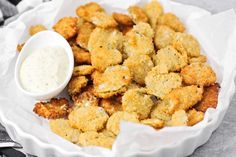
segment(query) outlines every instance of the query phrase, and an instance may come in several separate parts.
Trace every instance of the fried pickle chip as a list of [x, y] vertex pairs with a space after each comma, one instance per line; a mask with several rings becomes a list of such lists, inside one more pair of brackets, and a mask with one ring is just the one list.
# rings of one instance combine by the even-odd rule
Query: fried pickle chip
[[181, 75], [183, 78], [184, 83], [188, 85], [193, 85], [208, 86], [215, 83], [216, 81], [216, 75], [212, 68], [207, 64], [203, 63], [193, 63], [189, 65], [184, 67], [181, 71]]
[[177, 73], [160, 74], [158, 70], [154, 67], [150, 72], [149, 71], [147, 75], [145, 78], [145, 82], [147, 90], [148, 93], [156, 96], [159, 98], [163, 99], [165, 95], [169, 93], [172, 90], [176, 88], [181, 86], [182, 84], [182, 80], [181, 76]]
[[50, 129], [56, 134], [69, 141], [73, 143], [78, 143], [79, 141], [79, 137], [81, 133], [78, 129], [76, 129], [72, 128], [69, 124], [69, 120], [65, 119], [54, 119], [56, 120], [51, 120], [49, 121]]
[[43, 25], [39, 24], [37, 25], [31, 26], [29, 29], [29, 34], [32, 36], [37, 33], [48, 29]]
[[116, 21], [114, 20], [112, 16], [109, 15], [104, 12], [98, 12], [92, 17], [91, 18], [91, 22], [95, 25], [99, 27], [105, 28], [109, 28], [116, 27], [118, 25]]
[[94, 94], [94, 90], [93, 86], [87, 86], [83, 91], [82, 93], [74, 95], [72, 95], [72, 100], [74, 101], [74, 105], [79, 107], [84, 106], [84, 107], [93, 106], [98, 106], [98, 101], [99, 101], [97, 97]]
[[118, 111], [122, 111], [122, 106], [121, 97], [119, 97], [115, 96], [117, 97], [113, 97], [106, 99], [102, 99], [100, 102], [100, 106], [104, 108], [104, 109], [109, 115], [110, 116], [116, 112]]
[[23, 44], [18, 44], [17, 46], [17, 50], [19, 53], [22, 49], [25, 43], [21, 43]]
[[78, 77], [73, 77], [70, 81], [68, 85], [68, 91], [69, 95], [73, 95], [81, 92], [81, 89], [87, 85], [88, 79], [84, 76], [76, 76]]
[[53, 98], [48, 102], [40, 102], [36, 103], [34, 108], [33, 111], [38, 115], [45, 118], [49, 119], [53, 119], [62, 118], [68, 115], [69, 103], [67, 99], [63, 98], [57, 99], [58, 98]]
[[126, 121], [138, 123], [139, 122], [138, 117], [135, 113], [130, 113], [122, 111], [119, 111], [115, 113], [108, 119], [106, 127], [107, 129], [108, 130], [112, 132], [116, 135], [118, 135], [120, 131], [120, 122], [122, 121]]
[[93, 73], [95, 69], [94, 68], [93, 66], [89, 65], [78, 65], [80, 66], [75, 66], [73, 72], [73, 76], [80, 76], [89, 75]]
[[79, 27], [78, 25], [78, 34], [76, 38], [76, 44], [77, 44], [81, 47], [88, 50], [88, 43], [90, 36], [92, 32], [95, 28], [95, 27], [92, 23], [88, 22], [84, 22], [82, 25], [81, 23]]
[[58, 21], [53, 27], [53, 29], [64, 37], [64, 38], [68, 40], [69, 39], [77, 35], [77, 18], [73, 17], [64, 17]]
[[180, 69], [187, 65], [187, 55], [182, 55], [171, 46], [166, 46], [168, 47], [163, 48], [159, 50], [158, 50], [157, 54], [153, 57], [154, 63], [157, 66], [162, 67], [162, 69], [160, 69], [160, 73], [165, 73], [177, 71], [178, 71], [182, 70]]
[[184, 25], [177, 16], [172, 13], [166, 13], [162, 15], [158, 21], [158, 24], [165, 25], [171, 28], [177, 32], [183, 32], [185, 31], [185, 27]]
[[148, 18], [146, 14], [143, 9], [138, 6], [131, 6], [128, 8], [128, 12], [129, 12], [132, 19], [135, 24], [137, 24], [141, 22], [148, 22]]
[[149, 119], [146, 119], [141, 121], [142, 124], [151, 126], [152, 127], [156, 129], [159, 129], [164, 127], [164, 121], [161, 120], [157, 118], [153, 118]]
[[197, 63], [195, 62], [201, 63], [205, 63], [207, 60], [206, 56], [202, 55], [199, 55], [201, 56], [190, 58], [189, 61], [190, 65], [192, 63]]
[[173, 47], [177, 50], [182, 54], [183, 54], [187, 53], [188, 57], [198, 57], [200, 54], [200, 46], [198, 42], [192, 35], [185, 33], [175, 33], [174, 38], [172, 43]]
[[125, 35], [130, 31], [132, 30], [133, 26], [129, 26], [119, 25], [119, 27], [118, 27], [120, 31], [121, 31], [123, 35]]
[[183, 110], [179, 110], [177, 111], [172, 115], [171, 119], [168, 123], [169, 126], [187, 126], [188, 122], [188, 117], [187, 113]]
[[103, 108], [96, 106], [91, 106], [85, 107], [81, 106], [83, 107], [76, 108], [70, 113], [68, 117], [70, 125], [73, 127], [78, 129], [82, 131], [98, 131], [104, 128], [107, 121], [109, 117]]
[[79, 144], [81, 144], [83, 146], [99, 146], [104, 147], [110, 149], [111, 149], [113, 144], [115, 140], [115, 137], [109, 136], [106, 135], [106, 134], [95, 132], [97, 131], [90, 131], [82, 133], [79, 137]]
[[126, 56], [142, 55], [140, 54], [146, 55], [150, 55], [155, 52], [154, 51], [153, 39], [152, 39], [154, 36], [154, 32], [148, 23], [146, 23], [140, 22], [140, 23], [134, 26], [133, 29], [126, 33], [125, 37], [124, 48], [124, 52], [128, 55]]
[[190, 109], [192, 110], [189, 110], [187, 114], [188, 116], [188, 126], [192, 126], [198, 123], [204, 119], [204, 113], [200, 111], [196, 111], [195, 109]]
[[146, 94], [146, 90], [144, 89], [132, 89], [125, 92], [122, 98], [122, 106], [123, 110], [129, 113], [135, 113], [139, 116], [137, 117], [142, 120], [147, 118], [149, 116], [152, 106], [154, 105], [150, 95]]
[[163, 13], [163, 8], [160, 3], [156, 0], [152, 0], [152, 1], [145, 5], [145, 12], [149, 19], [149, 21], [153, 29], [155, 29], [159, 18], [160, 18]]
[[130, 57], [124, 61], [124, 65], [128, 67], [129, 68], [131, 73], [133, 77], [133, 80], [140, 84], [145, 84], [145, 77], [150, 70], [154, 67], [153, 63], [151, 59], [148, 55], [135, 55]]
[[173, 45], [172, 44], [174, 38], [174, 34], [175, 34], [174, 30], [173, 30], [167, 26], [163, 25], [158, 25], [156, 28], [155, 37], [154, 35], [154, 40], [155, 46], [159, 49], [164, 48], [169, 45]]
[[126, 15], [127, 14], [118, 13], [114, 12], [112, 15], [114, 19], [115, 19], [118, 24], [126, 26], [132, 26], [134, 24], [130, 16]]
[[108, 29], [96, 28], [92, 33], [89, 40], [88, 47], [88, 48], [91, 53], [91, 60], [93, 67], [100, 71], [103, 71], [109, 66], [118, 64], [122, 62], [122, 55], [121, 53], [123, 45], [123, 37], [122, 33], [117, 30], [113, 29]]
[[130, 71], [126, 66], [116, 65], [117, 66], [112, 66], [107, 68], [104, 72], [104, 73], [95, 72], [93, 76], [93, 81], [95, 90], [95, 95], [101, 98], [107, 98], [124, 92], [131, 81], [131, 76]]
[[206, 112], [206, 110], [209, 108], [216, 108], [217, 106], [218, 101], [219, 87], [220, 89], [219, 84], [216, 83], [208, 87], [205, 87], [204, 89], [203, 96], [202, 100], [194, 107], [199, 111]]
[[98, 4], [94, 2], [89, 2], [91, 3], [88, 3], [84, 5], [79, 6], [76, 10], [76, 14], [80, 17], [87, 21], [92, 22], [92, 19], [91, 18], [96, 14], [99, 12], [104, 12], [104, 9]]
[[72, 47], [72, 49], [74, 57], [75, 63], [80, 64], [91, 64], [91, 56], [89, 52], [84, 50], [84, 49], [81, 48], [75, 45], [70, 46]]

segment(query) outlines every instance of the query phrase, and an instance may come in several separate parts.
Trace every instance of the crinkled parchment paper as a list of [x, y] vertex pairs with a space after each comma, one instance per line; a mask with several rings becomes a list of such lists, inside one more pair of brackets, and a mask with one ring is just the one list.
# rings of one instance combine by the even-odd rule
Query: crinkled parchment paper
[[[234, 82], [236, 62], [236, 16], [233, 10], [231, 10], [214, 15], [202, 9], [195, 7], [172, 2], [165, 0], [160, 1], [163, 5], [166, 12], [170, 11], [176, 14], [185, 24], [188, 32], [194, 35], [199, 41], [201, 45], [202, 51], [208, 57], [208, 61], [217, 73], [218, 81], [221, 87], [217, 109], [208, 109], [202, 122], [192, 127], [167, 127], [158, 131], [150, 127], [138, 124], [123, 122], [121, 126], [121, 131], [114, 145], [112, 150], [96, 147], [79, 147], [63, 139], [52, 133], [48, 127], [47, 121], [40, 118], [32, 112], [34, 101], [21, 93], [17, 88], [14, 79], [14, 69], [15, 63], [18, 53], [15, 51], [17, 43], [21, 43], [25, 41], [29, 38], [28, 31], [29, 26], [40, 23], [46, 26], [50, 29], [57, 20], [64, 16], [75, 16], [75, 10], [79, 5], [89, 2], [84, 0], [55, 0], [55, 1], [43, 4], [28, 13], [25, 13], [14, 22], [5, 27], [0, 29], [0, 114], [15, 123], [23, 131], [36, 137], [43, 142], [55, 145], [66, 151], [73, 152], [82, 152], [88, 155], [105, 156], [127, 156], [137, 154], [157, 156], [156, 152], [161, 151], [166, 156], [171, 155], [162, 148], [174, 147], [187, 139], [190, 145], [192, 139], [198, 137], [194, 144], [196, 147], [207, 141], [212, 131], [218, 127], [227, 109], [235, 89]], [[108, 12], [118, 11], [127, 13], [126, 8], [131, 5], [137, 4], [142, 6], [149, 0], [94, 0], [104, 6]], [[189, 150], [187, 145], [184, 149], [183, 147], [178, 155], [171, 151], [172, 156], [179, 156], [191, 154], [193, 150]], [[29, 149], [30, 147], [25, 146], [26, 151], [33, 153], [34, 151]], [[23, 139], [15, 137], [14, 140], [19, 141]], [[10, 128], [8, 131], [11, 133]]]

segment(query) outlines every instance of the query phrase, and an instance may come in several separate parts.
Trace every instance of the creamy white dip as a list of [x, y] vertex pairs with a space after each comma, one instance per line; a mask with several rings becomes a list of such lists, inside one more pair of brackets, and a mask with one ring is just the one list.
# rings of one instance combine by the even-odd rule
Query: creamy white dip
[[22, 85], [24, 89], [30, 92], [37, 93], [43, 93], [52, 90], [56, 88], [64, 82], [68, 74], [69, 66], [69, 60], [66, 51], [61, 47], [44, 47], [34, 51], [28, 56], [25, 59], [22, 64], [20, 68], [20, 80]]

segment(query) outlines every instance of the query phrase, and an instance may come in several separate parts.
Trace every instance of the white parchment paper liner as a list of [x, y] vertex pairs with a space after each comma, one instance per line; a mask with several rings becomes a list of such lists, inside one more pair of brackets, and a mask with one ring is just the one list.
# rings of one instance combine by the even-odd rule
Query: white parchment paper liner
[[[122, 123], [121, 127], [121, 131], [114, 145], [112, 150], [96, 147], [79, 147], [59, 137], [51, 132], [46, 121], [40, 118], [32, 112], [34, 100], [24, 96], [16, 87], [14, 80], [14, 67], [17, 56], [17, 52], [15, 50], [17, 43], [21, 43], [28, 39], [28, 27], [35, 24], [43, 24], [50, 29], [56, 21], [62, 17], [67, 16], [75, 16], [75, 9], [80, 5], [90, 1], [79, 0], [58, 0], [43, 4], [32, 10], [23, 14], [14, 22], [5, 27], [0, 29], [0, 119], [13, 139], [21, 143], [27, 152], [40, 156], [123, 156], [134, 156], [138, 155], [159, 156], [181, 156], [191, 154], [195, 148], [207, 141], [211, 134], [218, 126], [222, 120], [230, 102], [232, 96], [235, 91], [234, 78], [235, 78], [236, 56], [236, 16], [233, 9], [219, 14], [213, 15], [202, 9], [165, 0], [161, 0], [166, 12], [170, 11], [175, 13], [185, 23], [189, 33], [193, 34], [199, 41], [202, 47], [202, 53], [208, 56], [208, 61], [217, 73], [218, 81], [221, 87], [217, 109], [208, 109], [202, 122], [192, 127], [167, 127], [159, 131], [156, 131], [150, 127], [138, 124], [128, 123]], [[118, 11], [127, 13], [126, 8], [131, 5], [137, 4], [142, 6], [149, 0], [121, 0], [117, 1], [113, 0], [94, 0], [104, 6], [108, 12]]]

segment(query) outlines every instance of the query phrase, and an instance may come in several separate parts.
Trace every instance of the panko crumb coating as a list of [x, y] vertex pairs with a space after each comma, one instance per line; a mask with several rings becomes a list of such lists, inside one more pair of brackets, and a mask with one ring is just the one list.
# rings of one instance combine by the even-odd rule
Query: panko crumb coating
[[166, 13], [162, 15], [158, 21], [158, 24], [165, 25], [171, 28], [177, 32], [183, 32], [185, 31], [185, 27], [184, 25], [177, 16], [172, 13]]

